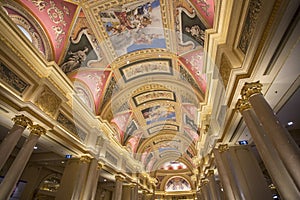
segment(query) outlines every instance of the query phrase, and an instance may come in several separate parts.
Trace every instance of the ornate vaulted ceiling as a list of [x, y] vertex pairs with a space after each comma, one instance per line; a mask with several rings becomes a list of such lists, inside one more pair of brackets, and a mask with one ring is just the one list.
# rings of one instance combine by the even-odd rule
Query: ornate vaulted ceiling
[[114, 0], [106, 1], [90, 0], [82, 1], [70, 0], [66, 1], [56, 0], [20, 0], [21, 5], [17, 2], [4, 1], [6, 11], [13, 20], [49, 61], [55, 61], [71, 82], [85, 107], [96, 116], [109, 123], [112, 128], [114, 138], [136, 158], [143, 163], [147, 171], [158, 169], [166, 169], [166, 163], [177, 160], [181, 162], [180, 166], [186, 166], [192, 170], [193, 164], [192, 158], [198, 153], [197, 141], [202, 137], [200, 133], [199, 110], [200, 105], [205, 102], [207, 90], [206, 76], [203, 64], [205, 41], [205, 30], [213, 27], [214, 11], [214, 0], [193, 0], [189, 1], [181, 0]]

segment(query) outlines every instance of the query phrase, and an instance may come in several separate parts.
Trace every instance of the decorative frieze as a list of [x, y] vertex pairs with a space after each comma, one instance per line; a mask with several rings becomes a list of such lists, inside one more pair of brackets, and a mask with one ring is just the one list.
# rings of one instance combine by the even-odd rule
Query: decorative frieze
[[238, 47], [245, 55], [247, 51], [252, 37], [254, 33], [255, 28], [257, 24], [258, 16], [262, 5], [261, 0], [250, 0], [250, 1], [247, 13], [242, 31], [241, 36]]
[[1, 81], [10, 86], [21, 94], [23, 94], [23, 93], [28, 86], [30, 85], [23, 80], [16, 74], [7, 67], [0, 61], [0, 77]]

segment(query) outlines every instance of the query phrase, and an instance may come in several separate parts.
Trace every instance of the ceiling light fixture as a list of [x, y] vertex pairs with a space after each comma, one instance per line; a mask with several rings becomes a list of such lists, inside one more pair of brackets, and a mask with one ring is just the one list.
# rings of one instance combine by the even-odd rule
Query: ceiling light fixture
[[286, 124], [289, 126], [293, 125], [293, 122], [291, 121]]

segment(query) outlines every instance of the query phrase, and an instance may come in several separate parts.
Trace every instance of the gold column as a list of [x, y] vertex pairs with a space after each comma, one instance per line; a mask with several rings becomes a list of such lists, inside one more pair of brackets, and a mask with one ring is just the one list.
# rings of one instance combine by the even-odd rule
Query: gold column
[[4, 165], [12, 152], [21, 136], [25, 129], [28, 125], [32, 125], [32, 121], [30, 119], [23, 115], [17, 115], [19, 116], [15, 116], [12, 120], [14, 123], [13, 127], [11, 128], [6, 136], [0, 145], [0, 171]]
[[42, 127], [38, 125], [32, 125], [30, 128], [31, 132], [29, 136], [22, 147], [11, 166], [5, 176], [0, 186], [0, 199], [3, 200], [8, 200], [14, 189], [31, 155], [35, 145], [36, 145], [38, 140], [41, 135], [46, 133], [46, 130]]
[[268, 103], [265, 99], [261, 92], [262, 90], [262, 84], [258, 82], [252, 83], [246, 83], [242, 89], [241, 94], [244, 99], [249, 101], [255, 113], [262, 125], [266, 133], [270, 138], [278, 152], [282, 160], [289, 172], [292, 176], [296, 183], [298, 188], [300, 188], [300, 150], [296, 143], [293, 139], [289, 133], [283, 126]]
[[67, 161], [61, 181], [61, 183], [56, 195], [56, 200], [79, 200], [81, 199], [81, 195], [83, 195], [85, 183], [87, 178], [88, 172], [89, 164], [91, 160], [90, 157], [86, 156], [82, 156], [81, 158], [74, 158]]
[[[257, 149], [269, 173], [281, 196], [285, 199], [297, 199], [300, 195], [299, 190], [296, 184], [286, 168], [284, 164], [279, 155], [279, 154], [270, 138], [266, 133], [262, 126], [258, 120], [250, 104], [247, 100], [243, 99], [239, 99], [236, 107], [240, 112], [250, 132]], [[285, 187], [288, 185], [290, 187]]]
[[[221, 164], [223, 166], [225, 173], [221, 170], [219, 172], [220, 177], [223, 184], [224, 190], [226, 195], [228, 199], [233, 200], [256, 199], [272, 199], [272, 195], [270, 190], [267, 185], [263, 175], [256, 159], [250, 150], [249, 146], [244, 145], [242, 146], [237, 146], [231, 147], [224, 151], [223, 152], [215, 151], [215, 156], [218, 168]], [[224, 178], [226, 178], [226, 182], [225, 183]], [[228, 195], [228, 191], [230, 192]], [[229, 195], [231, 195], [229, 199]]]

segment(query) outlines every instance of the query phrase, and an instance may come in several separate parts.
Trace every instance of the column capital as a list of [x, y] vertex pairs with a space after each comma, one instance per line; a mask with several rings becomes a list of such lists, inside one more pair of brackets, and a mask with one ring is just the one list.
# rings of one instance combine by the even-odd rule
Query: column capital
[[242, 112], [251, 108], [252, 108], [252, 107], [250, 103], [247, 99], [238, 99], [238, 101], [236, 105], [236, 109], [239, 110], [240, 113], [242, 113]]
[[207, 175], [208, 176], [214, 175], [214, 170], [210, 170], [212, 169], [208, 170]]
[[115, 175], [116, 182], [117, 181], [123, 182], [125, 179], [125, 177], [123, 175], [119, 174]]
[[104, 164], [98, 162], [97, 169], [97, 170], [101, 170], [104, 166]]
[[81, 162], [86, 163], [90, 163], [92, 159], [91, 157], [84, 155], [86, 156], [81, 156], [80, 159]]
[[241, 95], [243, 99], [249, 99], [249, 97], [255, 94], [261, 94], [262, 88], [263, 85], [257, 81], [258, 82], [245, 83], [245, 84], [242, 89], [241, 91]]
[[13, 118], [12, 119], [13, 122], [17, 125], [21, 126], [25, 128], [29, 125], [32, 126], [33, 123], [32, 122], [29, 118], [23, 115], [18, 115]]
[[219, 145], [218, 149], [220, 153], [227, 151], [229, 148], [228, 144], [222, 144], [220, 145]]
[[29, 128], [29, 130], [32, 132], [30, 133], [38, 136], [41, 136], [42, 134], [46, 134], [46, 129], [41, 126], [37, 124], [35, 125], [31, 125]]

